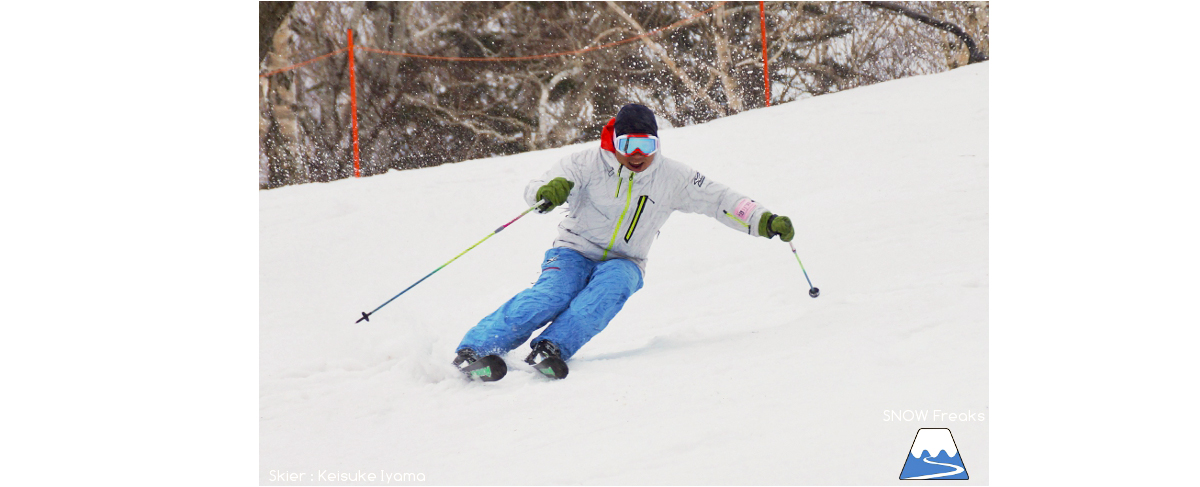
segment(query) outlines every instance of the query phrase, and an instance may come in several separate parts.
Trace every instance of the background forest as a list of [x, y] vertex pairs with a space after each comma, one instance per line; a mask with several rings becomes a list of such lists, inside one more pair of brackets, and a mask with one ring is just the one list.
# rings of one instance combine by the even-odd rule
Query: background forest
[[[623, 103], [646, 104], [671, 126], [691, 125], [765, 106], [760, 2], [260, 2], [259, 187], [264, 189], [293, 184], [334, 180], [354, 176], [347, 28], [354, 30], [356, 95], [362, 175], [556, 147], [592, 139]], [[988, 2], [768, 2], [764, 3], [771, 105], [908, 76], [936, 73], [988, 58]], [[523, 56], [531, 59], [461, 61], [428, 57], [510, 58]], [[331, 53], [335, 53], [294, 69], [278, 70]], [[585, 50], [576, 54], [534, 57]]]

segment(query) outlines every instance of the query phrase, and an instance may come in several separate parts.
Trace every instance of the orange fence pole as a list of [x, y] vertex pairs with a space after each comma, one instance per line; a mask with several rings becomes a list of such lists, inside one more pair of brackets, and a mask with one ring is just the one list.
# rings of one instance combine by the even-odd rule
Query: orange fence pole
[[351, 104], [352, 137], [353, 145], [353, 154], [354, 174], [356, 178], [361, 176], [359, 143], [357, 113], [356, 90], [356, 81], [354, 59], [354, 49], [352, 29], [347, 29], [348, 33], [349, 73]]
[[760, 29], [762, 37], [762, 49], [764, 76], [765, 98], [766, 106], [770, 107], [770, 91], [768, 65], [768, 49], [765, 20], [765, 6], [763, 1], [759, 1], [760, 15]]

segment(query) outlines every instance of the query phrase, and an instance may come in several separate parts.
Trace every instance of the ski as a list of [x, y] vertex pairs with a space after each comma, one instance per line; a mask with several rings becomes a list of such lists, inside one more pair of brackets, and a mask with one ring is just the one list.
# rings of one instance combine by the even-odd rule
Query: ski
[[568, 368], [565, 362], [561, 357], [561, 353], [558, 347], [553, 343], [547, 340], [544, 340], [532, 345], [531, 353], [526, 357], [525, 362], [530, 365], [538, 372], [551, 379], [562, 379], [566, 377], [568, 373]]
[[534, 369], [546, 377], [552, 379], [562, 379], [566, 377], [569, 371], [567, 364], [560, 358], [555, 356], [551, 356], [533, 365]]
[[500, 357], [496, 355], [487, 355], [458, 369], [470, 380], [486, 382], [501, 380], [506, 374], [507, 370], [507, 366], [504, 360]]

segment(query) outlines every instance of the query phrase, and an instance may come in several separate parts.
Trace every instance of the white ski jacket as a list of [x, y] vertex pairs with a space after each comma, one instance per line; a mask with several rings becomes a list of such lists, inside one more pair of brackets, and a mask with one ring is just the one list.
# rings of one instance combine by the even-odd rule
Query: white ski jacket
[[657, 153], [649, 167], [637, 174], [621, 165], [613, 153], [598, 146], [563, 158], [541, 177], [530, 182], [525, 189], [525, 201], [531, 206], [537, 203], [536, 194], [541, 187], [558, 176], [575, 183], [566, 200], [568, 215], [559, 225], [559, 234], [552, 246], [570, 248], [595, 261], [619, 258], [631, 260], [645, 273], [649, 250], [660, 229], [673, 211], [681, 211], [708, 215], [736, 230], [757, 236], [760, 217], [768, 210], [761, 205], [679, 162]]

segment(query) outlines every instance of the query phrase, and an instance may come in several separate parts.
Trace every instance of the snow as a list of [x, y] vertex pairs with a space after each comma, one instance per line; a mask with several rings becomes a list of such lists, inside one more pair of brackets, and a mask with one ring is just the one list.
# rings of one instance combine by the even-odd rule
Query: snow
[[521, 362], [529, 347], [508, 354], [509, 376], [494, 384], [466, 383], [448, 363], [465, 330], [536, 279], [543, 254], [553, 239], [561, 213], [529, 214], [373, 315], [369, 324], [354, 321], [525, 210], [520, 190], [558, 158], [596, 143], [260, 192], [260, 483], [284, 484], [288, 474], [319, 485], [321, 475], [408, 474], [426, 484], [894, 484], [919, 427], [949, 427], [968, 461], [970, 484], [988, 484], [988, 421], [885, 421], [887, 410], [988, 411], [988, 62], [936, 75], [904, 79], [772, 107], [663, 133], [664, 151], [705, 174], [750, 196], [796, 223], [796, 249], [821, 297], [813, 298], [787, 243], [742, 235], [702, 215], [677, 214], [666, 224], [651, 253], [644, 286], [605, 330], [576, 354], [566, 381], [546, 381]]
[[924, 453], [928, 452], [929, 456], [938, 457], [943, 451], [950, 457], [957, 456], [958, 452], [949, 429], [935, 428], [929, 428], [920, 430], [916, 438], [910, 451], [911, 456], [920, 459]]

